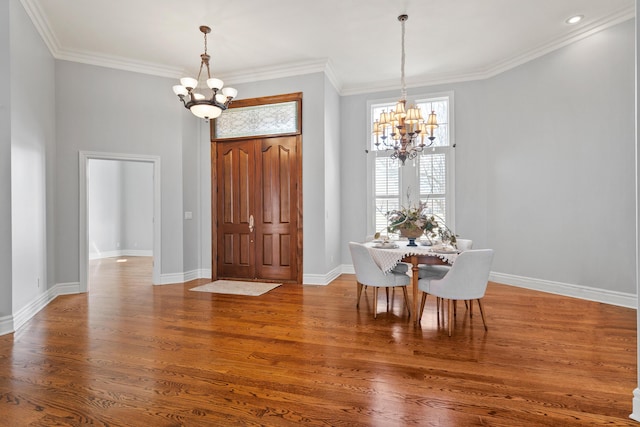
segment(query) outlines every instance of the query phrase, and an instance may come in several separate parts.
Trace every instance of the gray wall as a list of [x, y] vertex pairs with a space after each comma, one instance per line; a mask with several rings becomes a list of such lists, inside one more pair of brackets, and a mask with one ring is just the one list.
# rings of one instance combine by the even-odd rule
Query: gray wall
[[[198, 131], [200, 126], [207, 123], [196, 118], [183, 107], [179, 114], [184, 122], [182, 140], [183, 181], [182, 186], [184, 210], [192, 213], [192, 219], [183, 219], [183, 260], [185, 272], [196, 271], [202, 268], [200, 254], [200, 241], [201, 219], [199, 205], [201, 201], [200, 185], [201, 187], [200, 155], [201, 142], [198, 138]], [[173, 102], [178, 102], [176, 97]]]
[[[631, 294], [636, 292], [634, 246], [635, 242], [634, 113], [634, 20], [630, 20], [490, 79], [483, 81], [410, 89], [409, 94], [426, 94], [453, 90], [455, 99], [456, 161], [456, 233], [474, 240], [474, 247], [491, 247], [497, 250], [492, 270], [502, 274], [590, 287]], [[366, 160], [363, 148], [367, 129], [366, 100], [394, 97], [400, 93], [386, 92], [343, 97], [341, 108], [343, 149], [347, 162], [342, 163], [342, 263], [351, 264], [347, 246], [349, 240], [361, 240], [367, 231], [362, 219], [366, 216]]]
[[[0, 92], [4, 94], [0, 99], [0, 331], [5, 329], [13, 330], [13, 322], [8, 320], [12, 313], [12, 257], [11, 224], [11, 97], [11, 83], [10, 14], [10, 2], [2, 1], [0, 5]], [[1, 325], [8, 322], [7, 326]]]
[[145, 162], [123, 161], [121, 167], [122, 171], [121, 188], [121, 196], [123, 200], [123, 208], [120, 214], [123, 216], [122, 247], [126, 254], [138, 254], [143, 255], [153, 251], [153, 178], [154, 170], [153, 163]]
[[325, 156], [324, 169], [325, 205], [325, 272], [335, 270], [340, 265], [341, 242], [340, 238], [341, 224], [341, 201], [340, 197], [341, 191], [340, 173], [341, 155], [340, 124], [340, 97], [336, 90], [325, 76], [324, 81], [325, 92], [324, 97], [324, 107]]
[[161, 274], [183, 274], [183, 224], [182, 220], [183, 172], [182, 164], [183, 110], [169, 89], [174, 82], [170, 79], [63, 61], [57, 61], [55, 73], [57, 128], [57, 223], [56, 250], [58, 254], [57, 265], [57, 278], [59, 283], [74, 283], [79, 281], [78, 191], [78, 151], [150, 155], [159, 156], [161, 160], [161, 191], [162, 258]]
[[485, 141], [491, 157], [487, 168], [475, 173], [485, 173], [488, 187], [487, 244], [496, 250], [493, 271], [635, 294], [635, 174], [634, 170], [635, 110], [634, 20], [630, 20], [503, 74], [488, 82], [488, 96], [485, 108], [491, 113]]
[[88, 170], [89, 181], [88, 190], [88, 208], [89, 258], [95, 258], [122, 255], [147, 255], [152, 253], [153, 247], [153, 163], [142, 162], [90, 159]]
[[121, 171], [121, 163], [118, 161], [90, 159], [88, 163], [87, 173], [88, 177], [87, 215], [88, 219], [88, 251], [90, 259], [108, 256], [120, 248], [121, 238], [122, 222]]
[[11, 195], [12, 261], [13, 313], [17, 312], [36, 299], [55, 283], [53, 264], [47, 259], [54, 254], [47, 252], [47, 241], [53, 237], [51, 226], [53, 222], [53, 197], [47, 197], [47, 191], [53, 191], [53, 187], [47, 184], [47, 178], [53, 176], [52, 163], [49, 159], [53, 157], [55, 143], [54, 74], [54, 61], [48, 49], [42, 41], [19, 2], [11, 0], [10, 7], [11, 85]]
[[[325, 187], [325, 124], [324, 120], [325, 82], [325, 74], [320, 72], [304, 75], [258, 82], [231, 85], [238, 89], [238, 99], [252, 98], [298, 92], [303, 92], [302, 148], [303, 158], [303, 224], [304, 228], [303, 257], [303, 275], [324, 275], [330, 263], [326, 261], [325, 244], [327, 238], [325, 234], [325, 212], [328, 206], [339, 203], [339, 194], [326, 194]], [[201, 206], [201, 216], [211, 219], [210, 191], [208, 195], [204, 194]], [[201, 168], [201, 180], [209, 185], [211, 171], [210, 166]], [[208, 240], [204, 243], [210, 245], [211, 235], [202, 234], [203, 238]], [[210, 148], [203, 149], [203, 155], [210, 152]], [[193, 173], [195, 169], [185, 170], [185, 174]], [[337, 227], [333, 232], [337, 233], [340, 227]]]

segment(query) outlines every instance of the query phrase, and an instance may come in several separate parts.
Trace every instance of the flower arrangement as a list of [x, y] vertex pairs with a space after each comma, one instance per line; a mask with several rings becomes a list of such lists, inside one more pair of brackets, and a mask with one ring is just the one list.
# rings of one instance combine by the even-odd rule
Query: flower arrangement
[[[411, 204], [408, 208], [404, 207], [386, 212], [385, 215], [388, 221], [387, 232], [392, 233], [397, 233], [410, 239], [410, 246], [414, 246], [414, 240], [424, 234], [425, 234], [430, 243], [435, 239], [439, 237], [443, 245], [456, 245], [456, 236], [446, 225], [443, 219], [431, 213], [427, 205], [427, 201], [420, 201], [417, 206]], [[411, 200], [411, 191], [409, 187], [406, 196], [407, 200]], [[381, 237], [378, 231], [374, 237], [377, 239]]]
[[438, 223], [433, 215], [427, 214], [427, 207], [425, 202], [420, 202], [419, 205], [407, 208], [403, 207], [399, 209], [390, 211], [386, 214], [389, 224], [387, 228], [388, 232], [402, 234], [403, 229], [410, 232], [416, 231], [424, 232], [430, 237], [435, 237], [436, 235], [434, 230], [438, 229]]

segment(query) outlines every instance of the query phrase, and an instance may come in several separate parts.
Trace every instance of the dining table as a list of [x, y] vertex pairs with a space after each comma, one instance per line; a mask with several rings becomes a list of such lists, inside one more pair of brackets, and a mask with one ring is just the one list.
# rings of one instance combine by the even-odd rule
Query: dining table
[[436, 246], [427, 246], [420, 244], [416, 246], [409, 246], [407, 241], [401, 240], [387, 243], [372, 241], [365, 244], [375, 262], [380, 267], [383, 272], [388, 273], [399, 263], [403, 262], [411, 264], [412, 300], [412, 310], [410, 314], [410, 318], [416, 326], [420, 316], [418, 314], [420, 304], [418, 283], [419, 277], [418, 273], [420, 264], [434, 265], [450, 265], [454, 263], [459, 252], [453, 248], [444, 248]]

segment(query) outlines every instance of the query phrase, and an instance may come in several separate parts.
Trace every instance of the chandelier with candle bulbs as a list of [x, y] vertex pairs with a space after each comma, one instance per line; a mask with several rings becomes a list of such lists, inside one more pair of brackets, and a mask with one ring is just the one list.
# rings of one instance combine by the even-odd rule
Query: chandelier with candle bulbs
[[[431, 146], [435, 140], [434, 131], [438, 126], [435, 111], [431, 111], [426, 121], [423, 119], [420, 109], [414, 105], [407, 108], [405, 74], [405, 23], [409, 16], [404, 14], [397, 17], [402, 27], [401, 84], [401, 97], [395, 106], [395, 110], [383, 111], [373, 125], [373, 134], [375, 138], [375, 145], [377, 150], [393, 150], [390, 158], [399, 160], [403, 166], [407, 159], [413, 159], [427, 147]], [[429, 143], [424, 143], [426, 138]]]
[[[185, 107], [191, 111], [195, 116], [206, 119], [216, 119], [223, 111], [227, 109], [232, 99], [236, 97], [237, 93], [236, 89], [229, 87], [223, 87], [223, 81], [217, 78], [212, 78], [209, 64], [210, 56], [207, 52], [207, 34], [211, 32], [211, 28], [207, 26], [200, 26], [199, 29], [204, 35], [204, 53], [200, 55], [201, 59], [199, 71], [197, 78], [186, 77], [180, 78], [180, 85], [173, 86], [173, 90]], [[206, 68], [206, 76], [207, 74], [206, 86], [199, 84], [203, 69]]]

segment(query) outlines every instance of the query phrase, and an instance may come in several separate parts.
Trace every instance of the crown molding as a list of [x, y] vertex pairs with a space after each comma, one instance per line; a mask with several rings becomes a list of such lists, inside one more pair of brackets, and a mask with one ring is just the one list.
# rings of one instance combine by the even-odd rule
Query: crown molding
[[548, 42], [530, 50], [502, 61], [484, 72], [478, 74], [484, 74], [486, 78], [492, 77], [506, 71], [578, 41], [635, 17], [635, 7], [631, 7], [622, 9], [592, 23], [570, 33], [565, 36], [553, 39]]
[[[578, 41], [635, 17], [635, 7], [624, 8], [567, 35], [550, 41], [525, 52], [506, 59], [489, 68], [473, 70], [458, 74], [445, 74], [407, 82], [407, 88], [430, 86], [453, 83], [459, 83], [467, 81], [482, 80], [490, 78]], [[346, 87], [339, 93], [344, 96], [399, 89], [398, 82], [389, 80], [366, 85]]]
[[[631, 6], [620, 10], [562, 37], [555, 39], [522, 53], [503, 60], [489, 68], [472, 70], [463, 73], [432, 76], [408, 82], [407, 87], [421, 87], [487, 79], [606, 29], [635, 17], [635, 7]], [[132, 60], [127, 58], [62, 49], [45, 16], [35, 0], [19, 0], [54, 58], [93, 65], [171, 78], [180, 78], [186, 73], [180, 68]], [[289, 77], [319, 72], [323, 72], [340, 95], [344, 96], [398, 89], [398, 81], [385, 81], [358, 85], [344, 86], [336, 74], [329, 58], [312, 61], [287, 64], [239, 73], [230, 73], [225, 76], [228, 83], [237, 84]]]
[[55, 58], [60, 46], [58, 41], [51, 29], [49, 22], [36, 1], [34, 0], [20, 0], [23, 7], [49, 50], [54, 57]]
[[57, 59], [116, 69], [158, 76], [178, 79], [185, 76], [185, 71], [181, 68], [164, 66], [164, 65], [132, 60], [128, 58], [107, 55], [103, 55], [87, 52], [68, 50], [60, 50], [53, 56]]
[[328, 66], [328, 59], [317, 60], [297, 63], [292, 63], [270, 67], [239, 73], [225, 73], [225, 80], [231, 84], [249, 83], [259, 81], [276, 79], [308, 74], [319, 72], [325, 72]]

